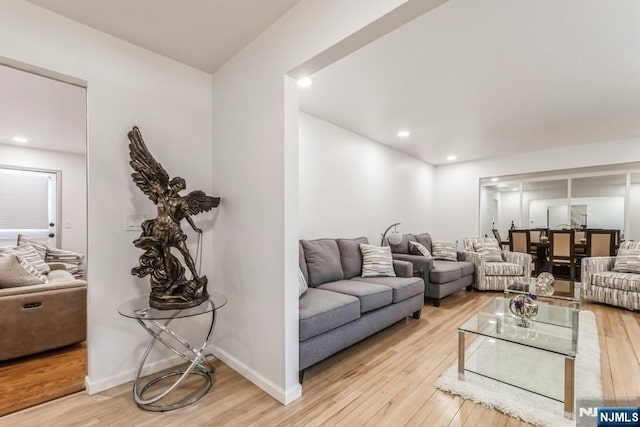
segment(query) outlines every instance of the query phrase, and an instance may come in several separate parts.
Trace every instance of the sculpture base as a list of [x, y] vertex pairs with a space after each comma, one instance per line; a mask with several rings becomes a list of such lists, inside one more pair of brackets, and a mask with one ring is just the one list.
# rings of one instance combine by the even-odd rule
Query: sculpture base
[[[188, 282], [172, 286], [170, 292], [163, 293], [152, 290], [149, 300], [150, 307], [161, 310], [178, 310], [196, 307], [209, 299], [209, 295], [206, 286], [208, 281], [206, 276], [202, 276], [197, 280], [192, 280]], [[202, 288], [200, 292], [197, 291]]]

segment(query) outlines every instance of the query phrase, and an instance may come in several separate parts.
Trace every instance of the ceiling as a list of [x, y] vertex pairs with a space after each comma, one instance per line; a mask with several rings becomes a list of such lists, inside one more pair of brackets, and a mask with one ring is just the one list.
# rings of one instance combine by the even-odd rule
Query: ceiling
[[[640, 134], [640, 1], [618, 0], [613, 8], [609, 0], [450, 0], [439, 7], [313, 75], [311, 88], [299, 89], [301, 110], [317, 117], [436, 165], [446, 164], [448, 155], [457, 155], [457, 162], [496, 157], [528, 151], [636, 136]], [[410, 130], [412, 136], [402, 139], [395, 134], [402, 129]]]
[[77, 21], [198, 69], [212, 73], [266, 29], [300, 0], [293, 0], [95, 0], [71, 1], [67, 0], [29, 0], [30, 2]]
[[[86, 153], [86, 92], [83, 88], [5, 66], [0, 66], [0, 144], [4, 144], [81, 154]], [[28, 143], [20, 143], [12, 140], [17, 136], [28, 138]]]

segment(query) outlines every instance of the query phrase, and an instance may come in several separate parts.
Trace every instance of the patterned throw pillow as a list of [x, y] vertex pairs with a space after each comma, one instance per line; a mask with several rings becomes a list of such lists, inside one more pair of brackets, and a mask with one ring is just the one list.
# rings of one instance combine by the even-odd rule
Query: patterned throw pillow
[[379, 247], [366, 244], [360, 244], [360, 249], [362, 254], [363, 260], [362, 277], [377, 277], [381, 276], [396, 277], [396, 276], [393, 266], [393, 261], [390, 247]]
[[34, 247], [30, 244], [24, 244], [14, 249], [2, 252], [2, 254], [9, 255], [14, 255], [23, 260], [36, 269], [39, 274], [45, 274], [43, 275], [49, 274], [50, 268], [46, 262], [40, 256]]
[[617, 272], [634, 273], [640, 273], [640, 250], [628, 249], [619, 249], [618, 253], [616, 257], [614, 266], [613, 271]]
[[0, 288], [5, 288], [27, 286], [31, 285], [44, 284], [48, 282], [47, 278], [44, 276], [39, 274], [30, 264], [14, 255], [8, 255], [4, 254], [0, 256]]
[[308, 289], [308, 285], [304, 276], [299, 267], [298, 269], [298, 282], [299, 298], [305, 294]]
[[31, 245], [42, 259], [44, 262], [48, 246], [47, 245], [28, 238], [22, 234], [18, 234], [17, 244], [18, 246]]
[[425, 246], [420, 243], [413, 241], [409, 241], [409, 245], [413, 246], [420, 254], [426, 257], [431, 257], [431, 253], [429, 251]]
[[476, 242], [474, 245], [475, 252], [481, 254], [487, 262], [503, 262], [502, 253], [499, 247], [492, 242]]
[[435, 259], [454, 261], [457, 261], [457, 242], [447, 241], [432, 241], [432, 257]]

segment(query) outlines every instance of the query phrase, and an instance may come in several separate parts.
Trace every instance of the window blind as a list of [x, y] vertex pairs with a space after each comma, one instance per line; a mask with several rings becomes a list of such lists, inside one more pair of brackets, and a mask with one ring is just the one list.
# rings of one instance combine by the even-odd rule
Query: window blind
[[48, 229], [48, 196], [49, 174], [45, 173], [22, 173], [4, 169], [0, 171], [0, 229]]

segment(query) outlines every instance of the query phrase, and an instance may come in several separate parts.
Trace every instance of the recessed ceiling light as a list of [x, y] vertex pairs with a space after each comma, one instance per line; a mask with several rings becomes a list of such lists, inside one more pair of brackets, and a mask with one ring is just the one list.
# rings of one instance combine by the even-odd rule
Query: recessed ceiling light
[[491, 182], [497, 182], [499, 179], [497, 177], [493, 177], [492, 179], [491, 177]]
[[308, 77], [304, 77], [297, 80], [297, 86], [302, 88], [306, 88], [312, 85], [312, 80]]
[[404, 130], [402, 130], [397, 132], [397, 136], [400, 137], [405, 138], [410, 136], [411, 135], [410, 131]]
[[450, 156], [447, 156], [446, 160], [449, 161], [453, 161], [457, 159], [457, 156], [453, 155], [448, 155]]
[[27, 143], [28, 141], [28, 139], [26, 137], [16, 136], [11, 139], [15, 142], [22, 143]]

